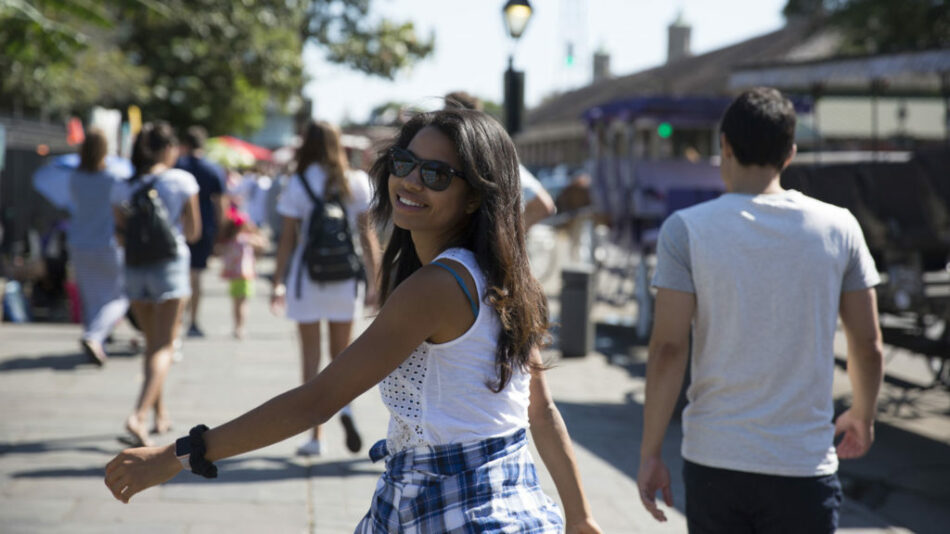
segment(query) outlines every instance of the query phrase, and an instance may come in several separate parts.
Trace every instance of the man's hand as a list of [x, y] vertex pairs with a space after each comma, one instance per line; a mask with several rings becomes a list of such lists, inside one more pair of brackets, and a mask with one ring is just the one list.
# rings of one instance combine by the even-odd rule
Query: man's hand
[[163, 447], [146, 447], [126, 449], [106, 465], [105, 483], [115, 498], [127, 504], [132, 496], [141, 491], [169, 480], [182, 470], [182, 465], [175, 455], [174, 443]]
[[873, 418], [865, 418], [857, 415], [850, 409], [840, 415], [835, 422], [835, 436], [845, 433], [843, 438], [836, 448], [837, 456], [842, 459], [856, 459], [867, 453], [874, 439]]
[[669, 471], [660, 457], [648, 457], [641, 460], [637, 478], [637, 482], [641, 501], [643, 505], [657, 521], [664, 522], [668, 519], [657, 505], [655, 495], [658, 490], [662, 491], [663, 500], [667, 507], [673, 507], [673, 500], [671, 488], [671, 481]]

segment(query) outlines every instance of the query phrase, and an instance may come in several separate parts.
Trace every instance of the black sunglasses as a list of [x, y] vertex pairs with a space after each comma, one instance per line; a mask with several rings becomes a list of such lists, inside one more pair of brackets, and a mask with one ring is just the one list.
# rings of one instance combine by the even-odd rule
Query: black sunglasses
[[464, 174], [443, 162], [435, 160], [421, 160], [408, 150], [400, 147], [392, 147], [389, 151], [389, 170], [392, 175], [402, 178], [410, 174], [416, 166], [420, 167], [420, 177], [423, 184], [430, 189], [436, 191], [445, 191], [449, 186], [453, 176], [464, 179]]

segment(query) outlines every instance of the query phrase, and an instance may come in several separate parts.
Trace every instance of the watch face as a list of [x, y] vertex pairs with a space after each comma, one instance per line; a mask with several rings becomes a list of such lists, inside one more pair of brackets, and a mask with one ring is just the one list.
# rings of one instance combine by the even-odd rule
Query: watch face
[[188, 436], [180, 438], [176, 441], [176, 456], [179, 457], [190, 455], [190, 441]]

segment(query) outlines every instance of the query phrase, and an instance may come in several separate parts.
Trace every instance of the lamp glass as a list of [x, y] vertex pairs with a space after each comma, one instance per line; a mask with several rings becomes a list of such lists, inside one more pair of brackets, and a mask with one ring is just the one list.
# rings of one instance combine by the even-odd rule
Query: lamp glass
[[530, 5], [527, 1], [509, 1], [503, 9], [505, 20], [509, 33], [513, 38], [518, 39], [523, 33], [532, 14], [532, 9]]

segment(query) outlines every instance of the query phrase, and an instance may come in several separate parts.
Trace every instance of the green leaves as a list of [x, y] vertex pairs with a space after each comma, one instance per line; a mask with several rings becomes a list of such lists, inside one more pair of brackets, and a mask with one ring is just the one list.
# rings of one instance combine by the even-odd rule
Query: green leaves
[[857, 54], [888, 53], [950, 47], [950, 0], [788, 0], [783, 12], [787, 16], [808, 16], [823, 19], [826, 24], [841, 30], [845, 38], [841, 52]]
[[225, 133], [248, 133], [262, 124], [266, 105], [283, 105], [300, 94], [305, 81], [302, 59], [303, 44], [310, 39], [325, 47], [328, 59], [366, 73], [392, 79], [399, 72], [432, 53], [434, 38], [419, 39], [412, 23], [370, 18], [370, 0], [36, 0], [0, 0], [0, 73], [0, 107], [58, 115], [83, 112], [95, 104], [123, 108], [131, 103], [141, 106], [144, 120], [165, 119], [180, 127], [201, 123], [214, 135]]

